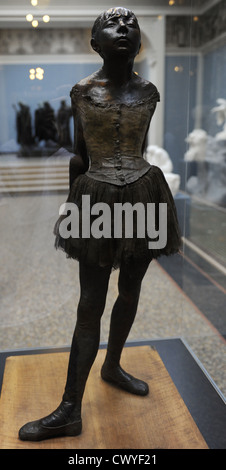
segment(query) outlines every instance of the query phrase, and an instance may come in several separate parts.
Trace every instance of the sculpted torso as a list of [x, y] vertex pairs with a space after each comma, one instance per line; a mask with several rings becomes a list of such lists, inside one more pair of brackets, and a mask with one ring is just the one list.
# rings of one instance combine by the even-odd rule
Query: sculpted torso
[[142, 79], [137, 75], [133, 73], [130, 81], [120, 88], [113, 85], [104, 75], [102, 69], [74, 86], [71, 92], [72, 106], [77, 135], [80, 140], [80, 148], [86, 147], [87, 167], [87, 175], [100, 181], [106, 181], [113, 184], [121, 185], [133, 182], [148, 171], [150, 166], [143, 158], [143, 154], [147, 132], [159, 97], [158, 91], [154, 85]]

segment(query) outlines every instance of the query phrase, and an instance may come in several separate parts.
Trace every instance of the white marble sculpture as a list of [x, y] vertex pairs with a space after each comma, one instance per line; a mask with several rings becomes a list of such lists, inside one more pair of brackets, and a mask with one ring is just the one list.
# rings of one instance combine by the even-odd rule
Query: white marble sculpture
[[158, 166], [162, 170], [173, 195], [174, 196], [176, 195], [179, 189], [180, 183], [180, 175], [173, 173], [173, 165], [168, 153], [162, 148], [155, 145], [149, 145], [146, 150], [146, 159], [150, 164]]
[[223, 130], [215, 135], [216, 139], [220, 141], [222, 140], [226, 140], [226, 100], [221, 98], [220, 98], [216, 100], [218, 104], [218, 106], [214, 107], [211, 111], [216, 114], [217, 125], [219, 125], [219, 126], [223, 124]]
[[[210, 136], [203, 129], [194, 129], [185, 140], [189, 144], [189, 148], [184, 156], [185, 162], [196, 162], [197, 174], [190, 177], [186, 184], [186, 190], [190, 193], [206, 199], [218, 205], [225, 206], [226, 202], [226, 155], [225, 146], [223, 140], [226, 140], [226, 134], [224, 139]], [[217, 112], [217, 118], [219, 123], [224, 121], [224, 114], [223, 102]], [[221, 133], [221, 138], [224, 131]]]
[[189, 145], [189, 149], [187, 151], [184, 156], [185, 161], [193, 161], [202, 162], [205, 160], [206, 154], [206, 148], [208, 136], [205, 130], [201, 129], [194, 129], [188, 136], [185, 140]]
[[204, 194], [206, 187], [206, 168], [205, 164], [206, 152], [208, 136], [205, 130], [201, 129], [194, 129], [188, 136], [185, 140], [189, 145], [189, 149], [187, 151], [184, 156], [185, 161], [190, 162], [194, 161], [197, 162], [197, 176], [191, 176], [188, 180], [186, 184], [186, 188], [189, 193], [198, 194]]

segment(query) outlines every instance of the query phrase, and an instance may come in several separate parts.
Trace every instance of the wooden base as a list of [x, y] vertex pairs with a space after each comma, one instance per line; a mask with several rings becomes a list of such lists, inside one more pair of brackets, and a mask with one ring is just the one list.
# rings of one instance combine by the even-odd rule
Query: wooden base
[[28, 421], [38, 419], [52, 412], [58, 405], [61, 400], [66, 377], [69, 353], [55, 353], [35, 355], [14, 356], [7, 358], [3, 383], [0, 412], [1, 413], [0, 444], [1, 449], [175, 449], [204, 449], [208, 448], [203, 438], [158, 355], [157, 351], [147, 346], [125, 348], [123, 352], [122, 367], [134, 375], [148, 382], [150, 390], [149, 395], [145, 397], [139, 397], [120, 390], [102, 381], [100, 377], [100, 370], [106, 351], [100, 350], [91, 371], [87, 384], [83, 401], [83, 431], [81, 435], [76, 437], [57, 438], [37, 443], [19, 441], [18, 436], [18, 429]]

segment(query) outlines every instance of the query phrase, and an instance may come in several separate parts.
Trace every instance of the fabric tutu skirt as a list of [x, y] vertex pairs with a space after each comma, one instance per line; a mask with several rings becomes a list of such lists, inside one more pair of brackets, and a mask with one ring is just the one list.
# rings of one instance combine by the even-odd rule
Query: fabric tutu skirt
[[[70, 209], [60, 216], [54, 227], [55, 241], [55, 247], [63, 250], [68, 257], [76, 259], [90, 265], [107, 266], [114, 268], [120, 267], [121, 262], [139, 262], [156, 258], [162, 255], [169, 255], [179, 252], [181, 240], [175, 204], [169, 187], [161, 170], [155, 166], [151, 166], [147, 173], [131, 184], [120, 186], [98, 181], [84, 174], [77, 177], [73, 183], [67, 201], [76, 205], [76, 211], [70, 211], [71, 204], [64, 206]], [[159, 247], [155, 244], [150, 244], [150, 233], [159, 225], [159, 203], [165, 203], [167, 215], [167, 236], [165, 246]], [[142, 207], [148, 210], [154, 203], [155, 207], [154, 217], [149, 218], [149, 231], [146, 225], [146, 213], [142, 212]], [[128, 207], [124, 204], [129, 202], [129, 208], [126, 216], [124, 211], [121, 211], [121, 207]], [[122, 222], [118, 219], [119, 207], [122, 215]], [[119, 225], [116, 230], [115, 223], [119, 220]], [[61, 232], [67, 228], [66, 236]], [[131, 212], [131, 207], [139, 209]], [[151, 222], [154, 229], [150, 230]], [[124, 217], [128, 217], [127, 223]], [[95, 207], [97, 211], [91, 210]], [[131, 227], [131, 216], [133, 220]], [[146, 226], [141, 227], [142, 223]], [[137, 203], [141, 203], [138, 207]]]

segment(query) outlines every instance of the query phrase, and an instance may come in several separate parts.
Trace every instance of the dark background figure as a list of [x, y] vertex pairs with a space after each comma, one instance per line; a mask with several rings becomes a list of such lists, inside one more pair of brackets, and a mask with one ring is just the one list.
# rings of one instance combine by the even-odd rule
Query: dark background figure
[[42, 107], [41, 105], [35, 112], [35, 137], [39, 142], [44, 140], [46, 142], [46, 146], [48, 146], [48, 141], [58, 142], [58, 135], [54, 110], [48, 102], [44, 102]]
[[72, 142], [70, 134], [70, 120], [72, 116], [72, 111], [71, 107], [67, 105], [65, 100], [61, 100], [61, 105], [58, 111], [57, 116], [58, 139], [58, 142], [60, 146], [68, 149], [69, 150], [73, 149], [72, 148]]
[[26, 153], [26, 147], [30, 147], [33, 144], [32, 127], [30, 108], [26, 105], [20, 102], [18, 103], [19, 109], [15, 106], [14, 107], [14, 108], [16, 112], [16, 121], [17, 137], [17, 141], [21, 146], [21, 151], [23, 154]]

